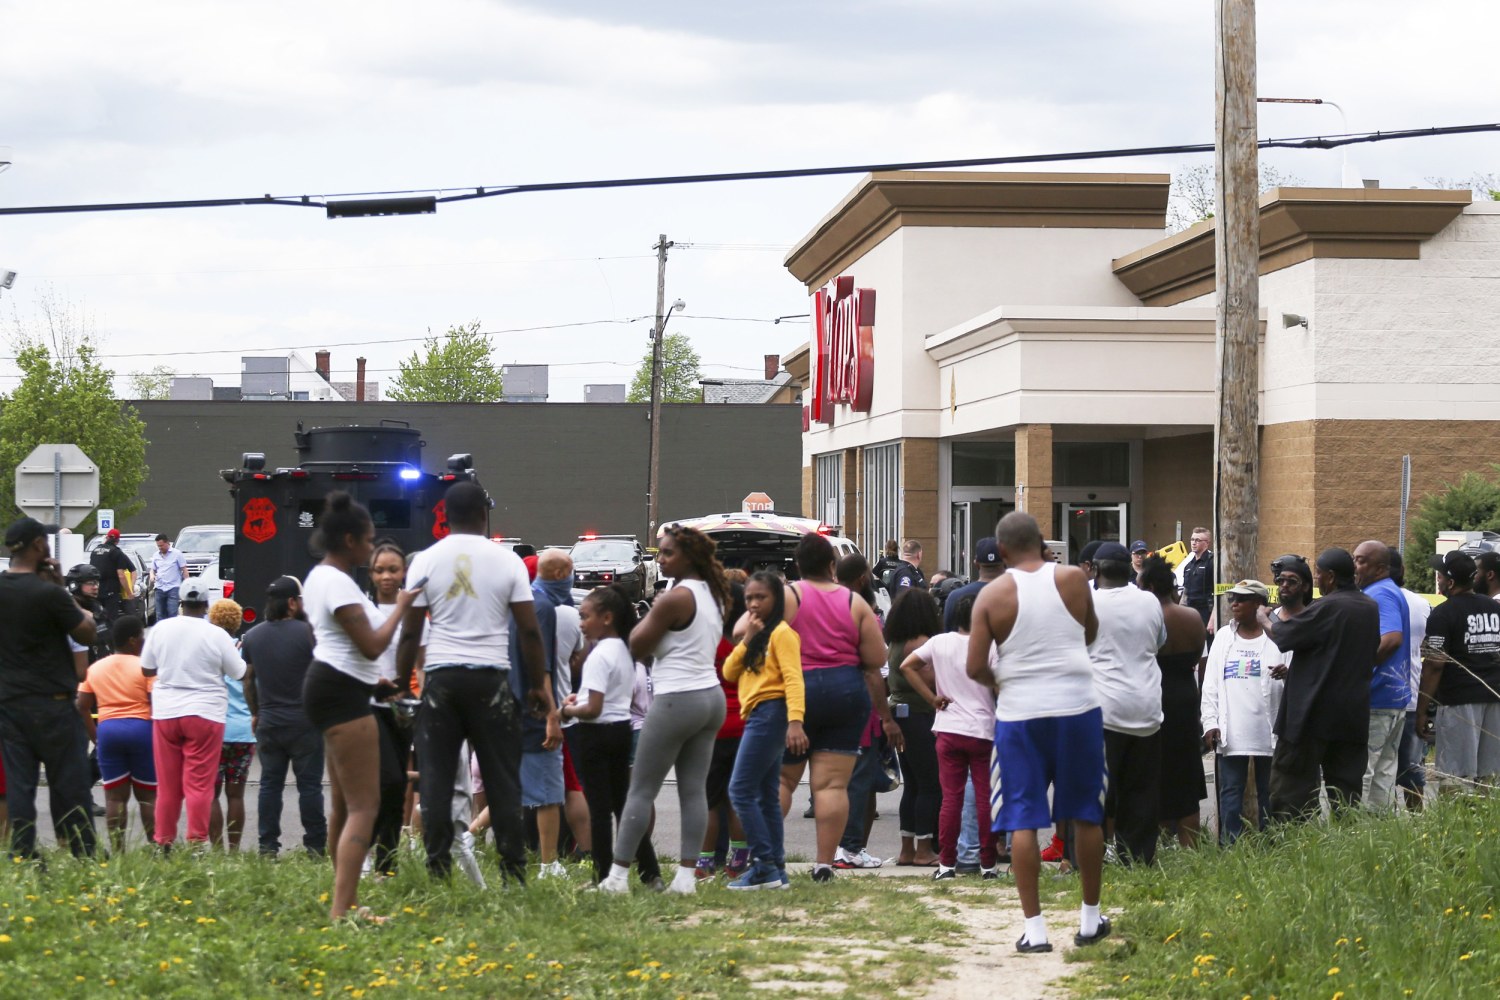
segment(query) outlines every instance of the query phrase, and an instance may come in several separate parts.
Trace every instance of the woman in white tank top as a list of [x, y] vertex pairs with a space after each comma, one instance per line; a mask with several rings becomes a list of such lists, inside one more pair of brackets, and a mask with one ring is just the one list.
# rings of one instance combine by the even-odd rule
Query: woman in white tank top
[[663, 574], [677, 581], [673, 587], [657, 598], [648, 614], [630, 635], [630, 649], [635, 658], [655, 657], [652, 672], [653, 700], [640, 733], [629, 793], [618, 831], [611, 873], [599, 884], [600, 891], [628, 893], [628, 859], [633, 858], [650, 822], [653, 803], [669, 770], [675, 770], [681, 815], [680, 865], [668, 890], [686, 895], [695, 892], [697, 855], [707, 824], [706, 780], [715, 739], [725, 716], [726, 702], [714, 665], [715, 652], [723, 632], [723, 614], [729, 594], [722, 567], [714, 554], [714, 543], [695, 528], [664, 527], [659, 544], [658, 563]]

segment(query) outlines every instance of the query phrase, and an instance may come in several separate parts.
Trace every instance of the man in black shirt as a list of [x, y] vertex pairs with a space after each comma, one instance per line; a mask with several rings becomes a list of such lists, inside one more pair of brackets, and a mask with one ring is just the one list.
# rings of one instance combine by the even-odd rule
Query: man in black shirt
[[47, 527], [28, 517], [11, 524], [3, 538], [10, 557], [9, 569], [0, 575], [0, 741], [7, 780], [6, 799], [12, 823], [11, 856], [28, 859], [36, 856], [36, 794], [42, 766], [46, 768], [57, 833], [76, 855], [93, 855], [95, 844], [87, 732], [74, 704], [79, 675], [67, 641], [69, 636], [86, 646], [96, 639], [94, 617], [85, 613], [63, 587], [56, 562], [49, 555]]
[[1306, 818], [1317, 813], [1319, 772], [1335, 810], [1359, 804], [1367, 759], [1371, 683], [1380, 637], [1379, 607], [1355, 585], [1353, 557], [1343, 548], [1329, 548], [1316, 561], [1316, 581], [1323, 596], [1296, 615], [1276, 622], [1262, 611], [1262, 624], [1281, 651], [1294, 653], [1274, 731], [1278, 737], [1271, 773], [1272, 816], [1281, 820]]
[[258, 745], [261, 767], [258, 819], [259, 851], [273, 858], [280, 851], [281, 817], [286, 775], [289, 764], [295, 775], [305, 849], [314, 856], [326, 853], [327, 827], [322, 788], [324, 749], [322, 737], [306, 718], [302, 701], [303, 679], [313, 658], [314, 636], [304, 612], [300, 582], [293, 576], [280, 576], [267, 587], [266, 621], [246, 632], [242, 642], [242, 656], [247, 664], [244, 689]]
[[90, 556], [90, 563], [100, 572], [98, 599], [103, 608], [106, 621], [113, 622], [121, 616], [123, 598], [130, 593], [129, 574], [136, 571], [136, 567], [130, 557], [117, 545], [122, 533], [112, 528], [107, 533], [104, 542], [96, 548]]
[[1455, 550], [1432, 560], [1440, 591], [1446, 598], [1428, 618], [1416, 722], [1419, 735], [1436, 742], [1436, 768], [1445, 777], [1444, 790], [1461, 790], [1478, 781], [1492, 785], [1500, 775], [1500, 604], [1490, 597], [1475, 593], [1476, 559]]

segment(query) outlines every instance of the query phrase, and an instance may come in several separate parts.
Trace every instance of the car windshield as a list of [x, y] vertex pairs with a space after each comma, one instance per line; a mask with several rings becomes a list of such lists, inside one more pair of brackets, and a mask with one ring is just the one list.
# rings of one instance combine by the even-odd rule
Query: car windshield
[[217, 554], [221, 546], [234, 544], [234, 533], [232, 528], [225, 527], [221, 528], [204, 528], [186, 529], [179, 535], [176, 546], [182, 553]]
[[621, 540], [584, 540], [573, 546], [572, 555], [575, 564], [605, 564], [612, 565], [630, 563], [635, 559], [636, 549], [634, 543]]

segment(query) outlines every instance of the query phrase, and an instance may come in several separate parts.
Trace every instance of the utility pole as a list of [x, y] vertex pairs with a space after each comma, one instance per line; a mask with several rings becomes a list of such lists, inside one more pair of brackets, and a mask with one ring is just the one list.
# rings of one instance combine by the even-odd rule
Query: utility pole
[[665, 315], [665, 274], [668, 250], [673, 245], [662, 233], [656, 246], [658, 266], [656, 298], [655, 325], [653, 329], [649, 445], [648, 458], [649, 472], [647, 498], [648, 545], [654, 545], [658, 527], [658, 502], [661, 416], [662, 412], [662, 380]]
[[1255, 0], [1216, 0], [1216, 182], [1219, 213], [1216, 222], [1216, 335], [1217, 351], [1215, 489], [1216, 564], [1219, 580], [1256, 578], [1258, 535], [1258, 458], [1259, 325], [1258, 266], [1260, 239], [1258, 203]]

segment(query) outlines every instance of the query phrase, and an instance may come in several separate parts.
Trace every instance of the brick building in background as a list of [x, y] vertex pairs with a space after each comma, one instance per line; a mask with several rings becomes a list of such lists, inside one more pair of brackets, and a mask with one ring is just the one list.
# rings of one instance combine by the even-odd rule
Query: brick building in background
[[[1212, 220], [1163, 239], [1170, 178], [1163, 174], [898, 173], [869, 175], [791, 251], [786, 262], [825, 317], [827, 389], [820, 388], [818, 344], [802, 344], [783, 359], [787, 372], [809, 388], [803, 443], [803, 510], [844, 528], [868, 552], [890, 538], [917, 537], [929, 548], [928, 566], [967, 570], [974, 544], [1007, 509], [1029, 510], [1072, 559], [1087, 540], [1144, 538], [1157, 547], [1211, 520], [1215, 375]], [[1495, 351], [1500, 312], [1500, 203], [1473, 203], [1467, 191], [1298, 188], [1273, 190], [1262, 199], [1261, 558], [1376, 537], [1394, 541], [1398, 531], [1401, 456], [1413, 455], [1413, 500], [1500, 454], [1500, 355]]]

